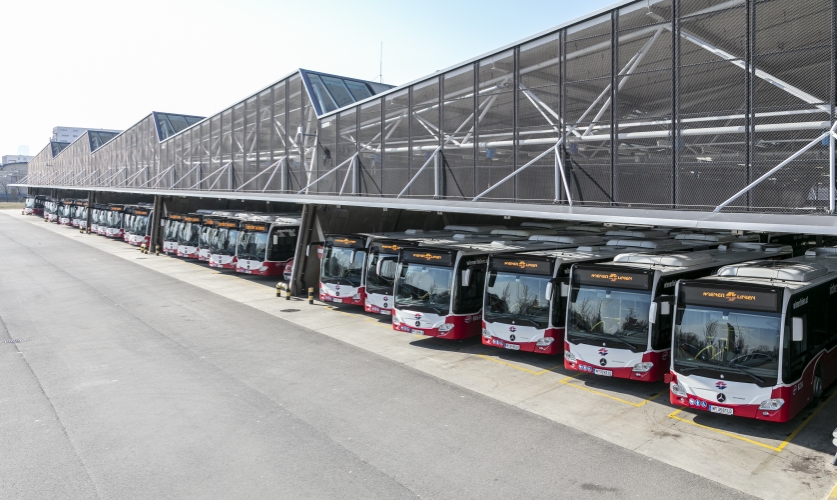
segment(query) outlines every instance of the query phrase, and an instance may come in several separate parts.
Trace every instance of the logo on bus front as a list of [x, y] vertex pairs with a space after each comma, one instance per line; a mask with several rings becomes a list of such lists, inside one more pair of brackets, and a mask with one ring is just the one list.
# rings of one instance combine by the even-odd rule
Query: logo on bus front
[[424, 259], [429, 261], [432, 260], [441, 260], [443, 256], [439, 255], [434, 255], [429, 253], [421, 254], [417, 254], [416, 253], [412, 254], [413, 259], [414, 258]]
[[756, 295], [744, 295], [731, 291], [725, 293], [719, 292], [704, 291], [702, 294], [703, 297], [708, 297], [713, 298], [724, 299], [730, 302], [734, 302], [739, 300], [746, 301], [756, 301]]
[[601, 279], [605, 279], [611, 282], [626, 281], [634, 281], [632, 276], [619, 275], [616, 273], [605, 274], [597, 273], [592, 273], [591, 278]]
[[728, 386], [722, 381], [718, 381], [715, 385], [717, 389], [722, 390], [723, 390]]
[[518, 267], [522, 269], [529, 268], [535, 268], [539, 267], [537, 263], [528, 263], [524, 261], [514, 262], [510, 261], [506, 261], [502, 264], [511, 267]]
[[609, 351], [605, 348], [603, 347], [598, 350], [598, 352], [601, 356], [605, 356], [607, 355]]

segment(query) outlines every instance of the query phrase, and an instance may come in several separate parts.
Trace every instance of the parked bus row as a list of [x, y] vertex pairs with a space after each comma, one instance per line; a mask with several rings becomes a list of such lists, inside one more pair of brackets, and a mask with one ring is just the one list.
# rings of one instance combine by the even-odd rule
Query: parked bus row
[[760, 236], [716, 233], [673, 232], [657, 229], [610, 229], [592, 226], [537, 227], [533, 225], [516, 229], [468, 227], [450, 228], [455, 233], [410, 231], [404, 233], [327, 235], [322, 254], [319, 294], [321, 301], [364, 307], [367, 312], [392, 315], [392, 329], [444, 339], [461, 339], [480, 335], [484, 346], [563, 356], [565, 369], [606, 377], [669, 383], [672, 403], [712, 412], [782, 422], [790, 420], [806, 406], [821, 399], [824, 388], [837, 380], [837, 318], [828, 318], [831, 310], [837, 311], [837, 247], [807, 247], [810, 238], [796, 235]]
[[[564, 357], [564, 368], [602, 377], [668, 383], [671, 403], [703, 411], [780, 422], [788, 421], [821, 398], [825, 387], [837, 380], [837, 325], [830, 311], [837, 311], [837, 249], [824, 240], [816, 247], [808, 236], [789, 234], [743, 234], [570, 224], [558, 222], [530, 222], [519, 227], [450, 225], [439, 231], [410, 230], [390, 233], [327, 234], [317, 250], [320, 255], [319, 298], [323, 302], [359, 307], [372, 314], [390, 315], [394, 330], [452, 340], [480, 336], [483, 346]], [[211, 266], [249, 274], [279, 276], [291, 270], [300, 222], [298, 215], [199, 210], [195, 213], [170, 213], [162, 218], [163, 252], [206, 262]], [[150, 245], [151, 207], [140, 205], [92, 205], [80, 200], [31, 199], [26, 201], [32, 215], [40, 203], [45, 220], [80, 226], [90, 208], [91, 231], [137, 245]]]

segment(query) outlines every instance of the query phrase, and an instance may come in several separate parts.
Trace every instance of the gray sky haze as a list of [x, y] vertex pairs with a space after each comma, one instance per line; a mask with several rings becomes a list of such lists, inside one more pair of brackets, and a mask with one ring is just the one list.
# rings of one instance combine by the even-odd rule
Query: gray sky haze
[[0, 154], [17, 154], [18, 145], [28, 145], [32, 156], [46, 145], [54, 125], [125, 130], [152, 111], [209, 116], [276, 81], [299, 67], [368, 80], [378, 79], [380, 45], [383, 41], [383, 82], [400, 85], [610, 5], [614, 0], [501, 2], [496, 0], [346, 1], [184, 0], [145, 0], [141, 1], [81, 0], [74, 2], [52, 0], [0, 1], [0, 44]]

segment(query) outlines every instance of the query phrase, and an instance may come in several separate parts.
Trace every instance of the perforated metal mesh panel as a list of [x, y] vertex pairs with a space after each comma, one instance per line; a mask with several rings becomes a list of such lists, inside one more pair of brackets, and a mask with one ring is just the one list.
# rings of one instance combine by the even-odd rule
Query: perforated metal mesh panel
[[[233, 189], [279, 191], [296, 192], [358, 153], [357, 175], [347, 179], [343, 194], [421, 198], [569, 204], [560, 173], [564, 173], [572, 204], [583, 206], [638, 207], [708, 211], [726, 202], [726, 211], [803, 213], [821, 212], [829, 208], [829, 140], [821, 136], [835, 123], [836, 0], [664, 0], [654, 2], [638, 1], [449, 70], [419, 82], [318, 117], [298, 73], [190, 128], [161, 140], [151, 115], [93, 152], [74, 145], [59, 155], [60, 148], [45, 148], [29, 165], [33, 180], [103, 186], [122, 185], [185, 189]], [[309, 193], [338, 194], [349, 164], [310, 186]], [[258, 177], [284, 157], [288, 162], [275, 174]], [[774, 168], [806, 146], [807, 150], [779, 169]], [[733, 199], [740, 191], [757, 180], [761, 183]], [[233, 166], [232, 183], [222, 169]]]

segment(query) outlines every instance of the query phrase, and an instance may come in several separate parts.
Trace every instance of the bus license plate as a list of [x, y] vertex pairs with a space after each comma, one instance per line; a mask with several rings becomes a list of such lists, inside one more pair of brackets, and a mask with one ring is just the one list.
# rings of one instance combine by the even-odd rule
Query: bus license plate
[[520, 348], [520, 346], [515, 344], [509, 344], [507, 342], [504, 346], [505, 349], [514, 350], [519, 350]]
[[343, 303], [343, 299], [341, 298], [331, 298], [332, 302], [341, 303]]
[[709, 407], [710, 412], [726, 415], [733, 415], [733, 408], [722, 407], [711, 405]]
[[423, 330], [413, 329], [412, 328], [411, 333], [420, 335], [424, 335], [425, 333]]
[[613, 373], [611, 370], [595, 369], [594, 370], [594, 374], [597, 375], [603, 376], [607, 376], [609, 377], [613, 375]]
[[391, 315], [391, 311], [389, 310], [382, 310], [381, 309], [380, 314], [385, 315]]

